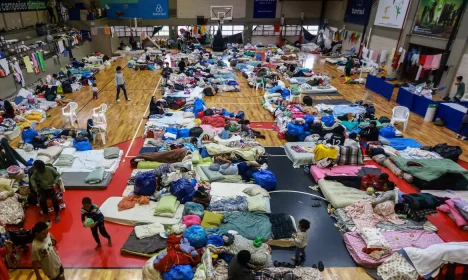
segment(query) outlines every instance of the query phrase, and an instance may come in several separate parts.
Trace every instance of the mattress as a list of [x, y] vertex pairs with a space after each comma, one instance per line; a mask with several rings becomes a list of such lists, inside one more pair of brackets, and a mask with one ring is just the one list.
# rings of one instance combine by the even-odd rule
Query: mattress
[[322, 93], [326, 94], [327, 93], [332, 93], [337, 92], [337, 89], [335, 87], [331, 86], [330, 86], [326, 88], [322, 88], [318, 86], [313, 86], [309, 89], [305, 89], [299, 88], [300, 93], [309, 94], [313, 94]]
[[[67, 172], [90, 172], [100, 165], [104, 160], [104, 150], [90, 150], [88, 151], [78, 151], [73, 155], [77, 158], [73, 162], [72, 166], [70, 167], [57, 166], [56, 168], [62, 173]], [[123, 151], [121, 150], [118, 158], [111, 160], [115, 160], [110, 167], [104, 170], [111, 173], [115, 173], [120, 164], [121, 160], [123, 156]]]
[[166, 127], [175, 125], [179, 125], [183, 126], [185, 125], [192, 124], [194, 119], [195, 118], [185, 118], [184, 119], [183, 114], [185, 112], [179, 111], [175, 112], [170, 112], [173, 114], [170, 116], [164, 116], [163, 118], [155, 119], [151, 119], [146, 123], [146, 127], [154, 125], [155, 126], [159, 126]]
[[137, 205], [133, 208], [126, 210], [122, 211], [118, 211], [117, 205], [124, 197], [110, 197], [99, 207], [104, 216], [106, 221], [127, 225], [134, 226], [140, 224], [159, 223], [165, 225], [173, 225], [179, 222], [182, 216], [184, 205], [181, 204], [176, 211], [176, 212], [173, 218], [154, 216], [153, 214], [158, 203], [151, 200], [149, 205]]
[[164, 98], [171, 97], [172, 97], [193, 98], [191, 99], [199, 98], [203, 98], [203, 88], [199, 87], [195, 87], [194, 89], [190, 90], [190, 94], [187, 94], [183, 91], [179, 91], [172, 93], [167, 93], [167, 91], [164, 95]]
[[112, 179], [113, 175], [109, 172], [105, 172], [103, 180], [97, 184], [89, 184], [85, 182], [86, 177], [88, 176], [89, 172], [62, 172], [61, 177], [63, 182], [66, 190], [73, 190], [71, 189], [77, 190], [82, 189], [80, 190], [88, 189], [86, 190], [101, 189], [106, 189], [110, 183]]
[[320, 168], [316, 166], [311, 166], [310, 169], [310, 173], [313, 177], [315, 181], [316, 182], [317, 182], [325, 177], [325, 174], [336, 176], [346, 175], [355, 176], [358, 171], [364, 167], [370, 168], [374, 168], [378, 169], [379, 168], [373, 165], [359, 166], [355, 166], [344, 165], [340, 166], [335, 166], [331, 168]]
[[468, 191], [455, 191], [449, 190], [451, 191], [443, 190], [421, 190], [422, 193], [429, 193], [435, 196], [441, 197], [454, 198], [461, 198], [464, 200], [468, 201]]
[[[392, 252], [395, 252], [406, 247], [414, 247], [423, 249], [429, 247], [430, 245], [444, 243], [444, 241], [435, 233], [429, 231], [411, 230], [412, 231], [396, 232], [383, 232], [382, 234], [389, 244], [392, 249]], [[385, 256], [378, 260], [371, 257], [361, 250], [366, 247], [366, 244], [359, 234], [354, 232], [349, 232], [344, 234], [343, 238], [348, 251], [356, 263], [364, 267], [371, 268], [375, 268], [385, 261], [391, 254]]]
[[303, 147], [314, 147], [315, 145], [314, 143], [308, 142], [289, 142], [284, 145], [285, 152], [288, 158], [292, 161], [293, 165], [294, 168], [298, 168], [302, 165], [310, 165], [315, 163], [314, 154], [312, 153], [297, 153], [290, 147], [295, 145]]
[[344, 185], [338, 182], [321, 179], [318, 181], [318, 185], [324, 196], [331, 205], [335, 208], [342, 208], [350, 205], [357, 201], [362, 200], [372, 199], [372, 196], [370, 196], [364, 191], [344, 186]]
[[153, 236], [141, 239], [138, 239], [135, 233], [134, 229], [120, 250], [122, 254], [130, 254], [145, 257], [151, 257], [158, 254], [162, 250], [166, 249], [166, 239], [161, 237], [160, 235]]
[[[253, 186], [257, 186], [260, 187], [259, 185], [253, 184], [231, 183], [227, 183], [215, 182], [211, 184], [211, 189], [210, 193], [211, 197], [228, 197], [243, 196], [248, 197], [250, 196], [246, 194], [242, 191], [245, 189]], [[271, 213], [270, 198], [266, 197], [265, 200], [265, 204], [267, 211], [264, 212], [266, 213]]]

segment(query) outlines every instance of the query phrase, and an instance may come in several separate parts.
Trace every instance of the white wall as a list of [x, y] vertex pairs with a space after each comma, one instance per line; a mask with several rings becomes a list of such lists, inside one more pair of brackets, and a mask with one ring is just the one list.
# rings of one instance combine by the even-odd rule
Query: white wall
[[330, 20], [342, 21], [343, 20], [344, 10], [346, 7], [346, 1], [325, 1], [326, 5], [325, 14], [325, 19]]
[[[274, 35], [276, 36], [252, 36], [252, 40], [251, 44], [254, 45], [255, 45], [261, 42], [261, 43], [265, 45], [270, 44], [277, 44], [279, 39], [279, 35]], [[283, 36], [283, 38], [288, 40], [292, 42], [293, 43], [297, 40], [299, 36]]]
[[38, 22], [37, 20], [37, 16], [36, 11], [31, 11], [29, 12], [21, 12], [21, 16], [23, 21], [23, 25], [24, 27], [34, 25]]
[[19, 13], [6, 13], [2, 14], [4, 15], [7, 26], [8, 29], [13, 28], [21, 28], [23, 27]]
[[[348, 36], [347, 39], [343, 39], [342, 42], [342, 51], [344, 51], [348, 50], [352, 48], [356, 48], [356, 53], [359, 49], [361, 38], [360, 36], [359, 39], [354, 42], [351, 41], [349, 37], [351, 36]], [[348, 32], [349, 30], [349, 33], [356, 32], [356, 31], [347, 29]], [[361, 37], [362, 36], [363, 36], [362, 32], [359, 32]]]
[[383, 50], [387, 50], [387, 60], [386, 65], [388, 74], [390, 77], [394, 73], [394, 69], [391, 67], [392, 61], [391, 53], [392, 53], [393, 48], [395, 48], [397, 44], [397, 40], [378, 36], [372, 34], [369, 49], [379, 53]]
[[[206, 18], [211, 18], [211, 6], [227, 6], [225, 5], [233, 6], [233, 18], [245, 18], [246, 6], [246, 0], [177, 0], [177, 18], [185, 18], [196, 19], [197, 16], [203, 16]], [[252, 1], [254, 0], [247, 0]]]
[[[301, 12], [304, 12], [304, 18], [320, 18], [321, 13], [322, 1], [292, 1], [282, 2], [278, 1], [276, 12], [276, 17], [279, 18], [283, 13], [286, 18], [300, 18]], [[281, 9], [281, 4], [282, 6], [282, 12]], [[250, 0], [248, 1], [254, 1]], [[337, 1], [332, 1], [335, 2]]]

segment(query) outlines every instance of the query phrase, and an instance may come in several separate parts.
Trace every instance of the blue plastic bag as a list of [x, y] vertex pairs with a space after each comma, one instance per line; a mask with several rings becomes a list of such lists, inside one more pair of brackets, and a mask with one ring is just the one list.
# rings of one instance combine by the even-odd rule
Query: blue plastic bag
[[194, 115], [197, 116], [200, 111], [204, 111], [205, 103], [202, 99], [196, 98], [198, 99], [195, 99], [193, 110]]
[[189, 265], [173, 265], [169, 271], [162, 273], [162, 276], [164, 280], [189, 280], [193, 279], [194, 275], [193, 268]]
[[287, 99], [290, 95], [290, 90], [286, 89], [282, 89], [282, 91], [281, 95], [283, 99]]
[[202, 226], [198, 225], [193, 225], [186, 229], [184, 233], [184, 238], [185, 238], [189, 241], [190, 245], [196, 248], [201, 248], [205, 246], [206, 246], [207, 240], [207, 236], [205, 230]]
[[210, 157], [210, 156], [207, 151], [206, 147], [203, 147], [200, 154], [202, 158], [205, 158]]
[[235, 118], [240, 119], [244, 119], [245, 117], [245, 112], [243, 111], [239, 111], [235, 117]]
[[145, 172], [142, 172], [137, 174], [135, 177], [134, 194], [137, 195], [142, 195], [149, 196], [153, 195], [156, 189], [156, 176], [153, 171], [149, 171]]
[[282, 90], [280, 86], [276, 86], [274, 87], [273, 87], [267, 91], [270, 93], [277, 93], [275, 92], [280, 91]]
[[228, 85], [234, 86], [238, 84], [235, 80], [229, 80], [228, 83]]
[[76, 150], [81, 151], [85, 151], [92, 150], [92, 147], [89, 141], [90, 140], [85, 141], [81, 141], [77, 142], [78, 141], [74, 140], [73, 144], [76, 149]]
[[22, 132], [22, 140], [27, 143], [32, 143], [35, 137], [39, 135], [37, 131], [32, 128], [28, 128], [30, 129], [24, 129]]
[[180, 129], [178, 132], [178, 138], [183, 138], [190, 137], [190, 129], [186, 128], [182, 128], [184, 129]]
[[274, 190], [276, 186], [276, 178], [274, 174], [271, 171], [267, 170], [261, 170], [259, 171], [254, 173], [252, 176], [256, 184], [260, 185], [263, 188], [268, 191]]
[[294, 123], [289, 123], [287, 126], [287, 131], [290, 135], [294, 136], [298, 136], [304, 133], [304, 126], [300, 125], [292, 124]]
[[223, 116], [229, 117], [230, 115], [230, 114], [227, 110], [223, 108], [221, 112], [221, 115], [225, 115]]
[[335, 119], [333, 115], [329, 115], [327, 116], [323, 116], [321, 119], [322, 123], [326, 126], [329, 127], [333, 126], [334, 122], [335, 124]]
[[306, 115], [304, 118], [305, 122], [309, 124], [313, 123], [314, 121], [314, 117], [311, 115]]
[[298, 140], [302, 142], [304, 141], [307, 136], [311, 135], [312, 134], [308, 131], [305, 131], [304, 133], [298, 136]]
[[380, 129], [379, 133], [382, 137], [389, 138], [395, 138], [395, 129], [392, 127], [384, 127]]
[[183, 204], [186, 202], [192, 201], [192, 199], [195, 193], [195, 189], [191, 182], [184, 178], [182, 178], [176, 181], [175, 181], [170, 184], [170, 193], [177, 197], [178, 200]]

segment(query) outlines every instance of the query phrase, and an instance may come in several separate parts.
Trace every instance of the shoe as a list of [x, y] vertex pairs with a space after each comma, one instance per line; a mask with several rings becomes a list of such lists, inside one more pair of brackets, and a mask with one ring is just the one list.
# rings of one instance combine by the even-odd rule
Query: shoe
[[456, 136], [457, 139], [461, 136], [457, 133]]
[[260, 169], [265, 170], [268, 168], [268, 165], [265, 163], [261, 165]]
[[313, 263], [312, 268], [317, 269], [317, 265], [315, 263], [314, 265]]
[[56, 215], [55, 219], [55, 223], [61, 222], [60, 221], [60, 216], [58, 215]]
[[448, 97], [444, 97], [443, 100], [446, 101], [450, 101], [450, 98]]
[[318, 264], [318, 269], [320, 272], [324, 271], [324, 265], [322, 261], [319, 261]]
[[461, 139], [462, 141], [467, 139], [467, 137], [463, 136]]
[[120, 102], [120, 99], [115, 100], [118, 102]]
[[130, 97], [129, 99], [128, 97], [127, 101], [131, 101]]

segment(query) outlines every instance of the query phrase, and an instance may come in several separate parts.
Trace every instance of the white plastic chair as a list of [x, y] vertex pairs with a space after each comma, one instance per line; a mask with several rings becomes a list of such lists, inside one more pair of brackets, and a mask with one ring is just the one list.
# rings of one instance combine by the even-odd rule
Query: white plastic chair
[[75, 102], [71, 102], [66, 105], [66, 106], [62, 108], [62, 115], [68, 118], [70, 122], [72, 127], [75, 127], [75, 123], [77, 122], [77, 118], [76, 111], [78, 107], [78, 104]]
[[393, 126], [395, 122], [402, 122], [404, 125], [404, 131], [406, 131], [407, 126], [409, 118], [410, 112], [410, 111], [407, 107], [401, 106], [397, 106], [393, 108], [392, 113], [391, 123]]
[[92, 116], [93, 122], [97, 123], [101, 123], [102, 122], [107, 123], [106, 116], [106, 114], [105, 116], [108, 106], [104, 103], [99, 106], [100, 107], [94, 108], [93, 107]]
[[258, 91], [259, 88], [263, 89], [264, 92], [265, 89], [263, 81], [263, 78], [256, 78], [255, 90]]

